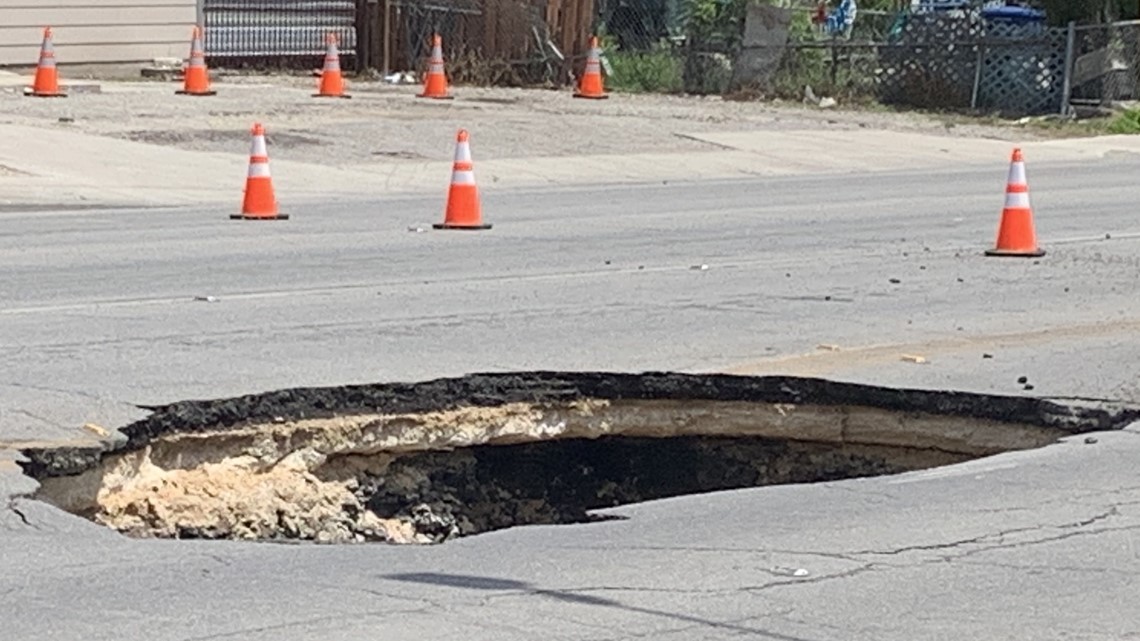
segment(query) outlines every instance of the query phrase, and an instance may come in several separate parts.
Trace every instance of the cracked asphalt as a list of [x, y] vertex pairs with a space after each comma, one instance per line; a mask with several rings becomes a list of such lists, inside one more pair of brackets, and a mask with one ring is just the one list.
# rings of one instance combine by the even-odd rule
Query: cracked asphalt
[[438, 638], [513, 639], [916, 639], [1125, 639], [1137, 637], [1135, 598], [1140, 570], [1140, 483], [1121, 483], [1140, 453], [1140, 431], [1098, 434], [1094, 445], [1077, 436], [1044, 450], [1005, 454], [941, 470], [808, 486], [786, 486], [684, 497], [608, 511], [626, 519], [586, 525], [516, 528], [433, 547], [251, 545], [238, 543], [129, 541], [29, 502], [17, 502], [29, 524], [1, 519], [6, 558], [0, 592], [9, 638], [146, 639], [150, 640]]
[[[1001, 207], [1007, 158], [994, 158], [993, 167], [813, 178], [761, 178], [701, 183], [496, 192], [483, 203], [494, 230], [485, 234], [408, 233], [407, 225], [435, 220], [440, 199], [427, 196], [304, 203], [288, 225], [234, 226], [216, 209], [5, 211], [0, 242], [0, 356], [0, 442], [89, 440], [84, 421], [112, 427], [144, 415], [138, 405], [233, 395], [292, 386], [417, 379], [479, 371], [534, 369], [657, 369], [801, 374], [912, 387], [1140, 401], [1134, 366], [1140, 360], [1135, 160], [1122, 155], [1078, 164], [1029, 164], [1030, 185], [1045, 257], [1038, 261], [984, 260]], [[35, 485], [0, 457], [0, 607], [4, 638], [124, 641], [446, 639], [770, 639], [803, 641], [948, 639], [1139, 639], [1140, 428], [1076, 437], [1048, 447], [898, 476], [677, 498], [610, 510], [626, 519], [571, 526], [514, 528], [431, 547], [324, 546], [130, 540], [24, 497]], [[921, 354], [926, 363], [905, 362], [901, 354]]]

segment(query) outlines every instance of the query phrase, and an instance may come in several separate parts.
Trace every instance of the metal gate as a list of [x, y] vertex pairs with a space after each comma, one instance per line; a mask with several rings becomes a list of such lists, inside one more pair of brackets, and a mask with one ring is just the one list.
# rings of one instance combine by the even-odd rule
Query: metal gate
[[357, 0], [199, 0], [205, 32], [205, 51], [213, 66], [272, 66], [305, 67], [315, 64], [313, 58], [320, 58], [325, 52], [326, 35], [336, 33], [343, 64], [351, 66], [357, 47], [356, 28]]

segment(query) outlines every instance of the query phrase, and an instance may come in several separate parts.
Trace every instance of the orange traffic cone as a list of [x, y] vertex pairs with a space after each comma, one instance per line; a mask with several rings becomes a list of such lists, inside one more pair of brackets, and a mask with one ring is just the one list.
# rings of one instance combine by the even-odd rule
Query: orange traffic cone
[[444, 68], [444, 61], [442, 51], [442, 38], [437, 34], [433, 36], [433, 44], [429, 66], [429, 70], [425, 80], [423, 92], [418, 96], [423, 98], [444, 99], [453, 99], [448, 93], [448, 86]]
[[45, 27], [43, 33], [43, 39], [33, 85], [28, 95], [40, 97], [66, 97], [66, 93], [60, 90], [58, 82], [58, 75], [50, 27]]
[[243, 202], [242, 213], [231, 215], [230, 219], [253, 220], [288, 220], [288, 215], [279, 213], [269, 168], [264, 128], [260, 123], [254, 123], [252, 130], [252, 141], [248, 173]]
[[1006, 192], [1006, 196], [995, 248], [984, 252], [990, 256], [1039, 257], [1047, 253], [1038, 247], [1036, 237], [1023, 157], [1020, 147], [1013, 150]]
[[327, 97], [350, 98], [350, 95], [345, 94], [345, 85], [340, 65], [336, 34], [327, 34], [327, 49], [320, 79], [319, 92], [313, 97]]
[[597, 37], [590, 38], [590, 47], [584, 72], [580, 80], [578, 89], [574, 94], [575, 98], [604, 99], [609, 97], [604, 91], [600, 60], [600, 50]]
[[202, 41], [202, 29], [196, 25], [193, 30], [192, 35], [189, 63], [184, 74], [184, 86], [182, 90], [176, 91], [176, 94], [198, 96], [211, 96], [216, 95], [216, 91], [211, 90], [208, 71], [205, 61], [204, 47]]
[[446, 205], [444, 223], [432, 224], [435, 229], [481, 230], [493, 228], [491, 224], [482, 223], [481, 205], [473, 170], [473, 166], [467, 131], [461, 129], [458, 133], [453, 172]]

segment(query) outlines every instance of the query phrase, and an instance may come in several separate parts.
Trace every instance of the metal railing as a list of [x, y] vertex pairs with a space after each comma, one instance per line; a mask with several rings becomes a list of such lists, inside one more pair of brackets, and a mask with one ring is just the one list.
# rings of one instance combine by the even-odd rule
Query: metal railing
[[356, 48], [357, 0], [201, 0], [201, 9], [205, 30], [205, 48], [207, 57], [214, 65], [239, 66], [249, 65], [270, 66], [308, 66], [324, 55], [328, 33], [336, 34], [343, 64], [354, 56]]

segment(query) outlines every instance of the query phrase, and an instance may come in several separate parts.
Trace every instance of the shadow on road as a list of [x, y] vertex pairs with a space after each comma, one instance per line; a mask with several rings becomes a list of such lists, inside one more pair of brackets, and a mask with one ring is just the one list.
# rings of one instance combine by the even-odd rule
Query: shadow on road
[[615, 600], [576, 593], [572, 591], [541, 589], [527, 582], [489, 577], [435, 573], [399, 573], [380, 576], [387, 580], [478, 590], [505, 591], [516, 591], [526, 595], [539, 596], [564, 602], [613, 608], [635, 613], [650, 615], [718, 629], [764, 637], [781, 641], [813, 641], [807, 638], [786, 635], [730, 622], [716, 621], [686, 614], [628, 605]]

